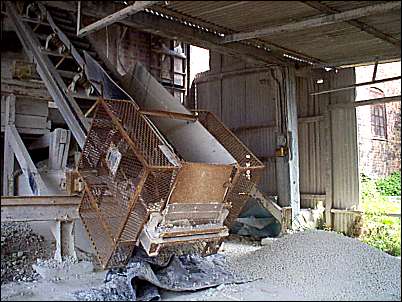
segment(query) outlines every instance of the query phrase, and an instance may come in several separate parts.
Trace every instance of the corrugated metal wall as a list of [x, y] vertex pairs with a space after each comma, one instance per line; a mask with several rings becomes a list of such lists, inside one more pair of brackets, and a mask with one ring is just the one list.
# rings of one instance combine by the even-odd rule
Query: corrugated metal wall
[[[227, 72], [216, 74], [213, 69], [210, 74], [196, 79], [197, 91], [197, 108], [209, 110], [217, 114], [226, 125], [233, 130], [236, 135], [263, 161], [266, 167], [260, 186], [262, 190], [269, 193], [276, 194], [275, 155], [276, 137], [275, 133], [276, 129], [276, 103], [278, 99], [278, 88], [268, 69], [253, 73], [244, 70], [233, 73], [226, 67]], [[228, 64], [232, 69], [233, 65]]]
[[[263, 69], [253, 66], [248, 66], [240, 61], [231, 62], [230, 57], [221, 57], [211, 53], [211, 71], [196, 79], [198, 108], [202, 108], [215, 112], [258, 157], [262, 159], [267, 167], [262, 180], [262, 187], [265, 191], [273, 194], [277, 194], [275, 159], [277, 120], [277, 102], [279, 95], [278, 85], [273, 78], [268, 68]], [[327, 83], [317, 84], [316, 79], [304, 77], [298, 77], [296, 82], [299, 125], [299, 148], [301, 207], [314, 207], [317, 200], [325, 200], [325, 189], [326, 157], [325, 128], [324, 114], [329, 101], [327, 95], [314, 97], [310, 96], [310, 92], [328, 85]], [[280, 78], [278, 69], [273, 68], [278, 78]]]
[[[348, 85], [355, 82], [354, 69], [338, 71], [306, 74], [296, 77], [297, 105], [298, 116], [299, 172], [301, 208], [315, 208], [318, 201], [326, 202], [327, 219], [332, 219], [335, 230], [346, 232], [351, 226], [356, 215], [341, 211], [331, 212], [332, 208], [341, 210], [358, 208], [359, 185], [357, 157], [356, 116], [354, 107], [329, 110], [332, 104], [353, 102], [355, 94], [354, 89], [311, 97], [310, 92]], [[279, 91], [277, 83], [272, 77], [270, 69], [257, 66], [251, 66], [229, 57], [222, 57], [211, 53], [211, 70], [196, 79], [196, 91], [197, 107], [215, 112], [236, 134], [267, 166], [260, 186], [263, 191], [276, 195], [278, 191], [275, 163], [276, 135], [278, 128], [278, 107]], [[272, 68], [275, 77], [282, 78], [279, 68]], [[316, 83], [322, 78], [324, 83]]]
[[[332, 151], [331, 155], [332, 161], [332, 209], [337, 209], [342, 210], [334, 212], [332, 216], [334, 229], [340, 231], [348, 233], [352, 227], [357, 215], [344, 210], [359, 210], [359, 181], [358, 158], [356, 109], [354, 107], [346, 106], [341, 108], [332, 108], [330, 115], [331, 132], [332, 142]], [[355, 83], [355, 74], [354, 69], [341, 70], [337, 74], [331, 74], [331, 83], [333, 87], [341, 87], [351, 83]], [[355, 101], [355, 89], [352, 89], [330, 94], [330, 100], [331, 104], [347, 104]]]
[[325, 201], [326, 187], [326, 171], [328, 146], [326, 142], [326, 113], [329, 100], [329, 95], [311, 96], [310, 92], [329, 87], [328, 80], [320, 84], [317, 84], [318, 76], [315, 77], [297, 77], [298, 130], [299, 144], [299, 156], [301, 204], [301, 208], [315, 208], [317, 201]]

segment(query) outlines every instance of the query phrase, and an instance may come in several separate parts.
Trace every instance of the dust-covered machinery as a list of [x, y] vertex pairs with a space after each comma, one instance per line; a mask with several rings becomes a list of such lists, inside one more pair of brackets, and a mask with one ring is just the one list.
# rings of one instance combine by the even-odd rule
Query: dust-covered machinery
[[[157, 255], [161, 249], [175, 245], [192, 244], [199, 246], [204, 254], [216, 252], [231, 225], [237, 217], [249, 196], [249, 192], [257, 182], [263, 165], [212, 113], [204, 111], [190, 112], [167, 92], [141, 65], [137, 64], [122, 81], [130, 99], [118, 100], [110, 98], [113, 94], [106, 91], [99, 100], [81, 157], [78, 170], [85, 183], [85, 190], [79, 210], [80, 215], [98, 256], [99, 261], [104, 268], [123, 265], [131, 254], [134, 247], [141, 245], [150, 256]], [[88, 71], [87, 76], [94, 79], [99, 73]], [[90, 60], [86, 61], [90, 71]]]

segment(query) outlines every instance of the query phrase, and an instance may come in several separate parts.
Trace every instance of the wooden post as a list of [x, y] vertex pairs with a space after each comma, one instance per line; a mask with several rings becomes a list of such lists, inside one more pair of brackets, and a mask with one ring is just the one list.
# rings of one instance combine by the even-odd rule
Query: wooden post
[[297, 111], [296, 88], [296, 78], [295, 71], [293, 67], [289, 67], [287, 74], [286, 84], [287, 116], [288, 134], [289, 158], [289, 176], [290, 198], [290, 205], [292, 209], [292, 221], [299, 215], [300, 209], [300, 199], [299, 176], [299, 161], [298, 138], [298, 124]]
[[70, 135], [71, 137], [70, 131], [60, 128], [56, 128], [51, 134], [49, 144], [49, 168], [53, 170], [63, 169], [66, 167], [70, 140]]
[[45, 195], [47, 192], [46, 186], [43, 181], [26, 148], [17, 130], [14, 125], [6, 125], [6, 132], [9, 137], [9, 143], [15, 155], [22, 170], [24, 175], [27, 179], [31, 190], [34, 195]]
[[5, 98], [6, 106], [5, 119], [4, 152], [4, 161], [3, 166], [4, 164], [3, 175], [3, 195], [8, 196], [14, 196], [14, 181], [13, 177], [14, 169], [14, 153], [10, 144], [10, 133], [6, 130], [9, 125], [14, 126], [15, 120], [15, 98], [14, 94], [6, 97], [2, 97], [2, 102]]
[[[79, 22], [77, 25], [77, 37], [83, 37], [89, 34], [99, 30], [110, 25], [128, 17], [138, 12], [143, 10], [148, 7], [159, 3], [161, 1], [135, 1], [135, 3], [121, 10], [103, 18], [103, 19], [97, 21], [81, 29]], [[79, 1], [79, 15], [81, 15], [81, 4]], [[77, 21], [80, 22], [80, 17]]]
[[278, 141], [278, 146], [286, 144], [288, 148], [288, 154], [282, 157], [277, 157], [276, 164], [277, 172], [278, 202], [280, 206], [285, 207], [290, 206], [292, 209], [292, 220], [294, 221], [299, 214], [300, 210], [299, 168], [298, 135], [298, 126], [297, 111], [295, 73], [294, 69], [291, 67], [286, 69], [284, 74], [286, 86], [281, 88], [285, 90], [285, 102], [283, 102], [283, 106], [285, 106], [286, 115], [281, 117], [286, 120], [287, 129], [281, 129], [288, 133], [280, 135], [286, 143]]

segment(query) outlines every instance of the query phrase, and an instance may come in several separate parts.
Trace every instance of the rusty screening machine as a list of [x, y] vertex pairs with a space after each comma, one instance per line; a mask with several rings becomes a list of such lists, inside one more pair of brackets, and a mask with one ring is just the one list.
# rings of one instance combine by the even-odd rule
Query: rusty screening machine
[[[107, 93], [97, 101], [97, 106], [81, 157], [78, 170], [86, 185], [79, 211], [80, 216], [92, 242], [101, 265], [105, 268], [125, 264], [135, 247], [141, 245], [150, 256], [156, 255], [165, 248], [187, 244], [198, 246], [203, 254], [215, 253], [249, 197], [249, 192], [257, 182], [263, 165], [215, 115], [206, 111], [189, 111], [169, 93], [138, 63], [121, 81], [128, 97], [124, 100], [111, 99]], [[96, 78], [100, 73], [87, 72], [88, 78]]]

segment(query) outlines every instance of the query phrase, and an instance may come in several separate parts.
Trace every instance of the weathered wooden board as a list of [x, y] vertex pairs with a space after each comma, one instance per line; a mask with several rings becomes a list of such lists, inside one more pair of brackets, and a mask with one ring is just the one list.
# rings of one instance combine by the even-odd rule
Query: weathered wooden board
[[[47, 117], [48, 115], [48, 101], [35, 100], [28, 98], [23, 97], [19, 97], [17, 96], [15, 104], [16, 108], [15, 109], [16, 114], [28, 115], [39, 116]], [[1, 114], [5, 114], [5, 102], [1, 102]]]
[[[15, 117], [15, 124], [18, 130], [21, 129], [25, 128], [32, 129], [39, 129], [43, 131], [41, 132], [47, 132], [48, 128], [47, 117], [30, 115], [16, 114]], [[4, 130], [5, 113], [1, 113], [1, 129], [2, 133]], [[24, 133], [23, 130], [22, 131], [18, 131]]]

